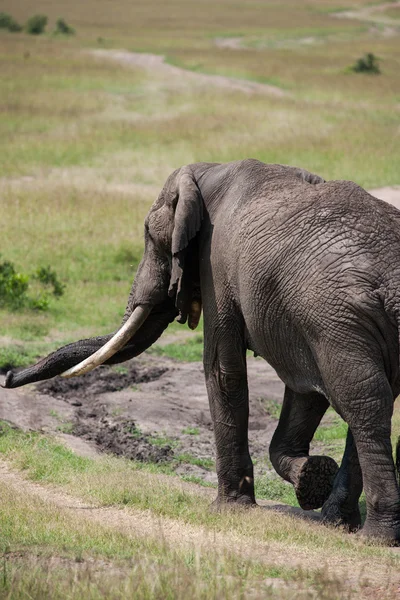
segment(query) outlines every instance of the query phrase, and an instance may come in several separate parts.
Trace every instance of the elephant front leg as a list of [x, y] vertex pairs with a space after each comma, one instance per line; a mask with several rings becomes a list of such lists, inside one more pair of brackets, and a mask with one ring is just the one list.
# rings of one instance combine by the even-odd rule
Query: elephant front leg
[[242, 333], [238, 331], [236, 323], [230, 323], [225, 326], [215, 328], [205, 339], [204, 362], [207, 389], [214, 428], [216, 447], [216, 467], [218, 479], [218, 495], [216, 503], [236, 503], [246, 505], [255, 504], [253, 466], [249, 452], [248, 443], [248, 427], [249, 407], [246, 362], [246, 349]]
[[293, 484], [299, 504], [305, 510], [320, 508], [328, 498], [331, 492], [338, 466], [334, 460], [327, 456], [309, 456], [310, 443], [319, 424], [329, 405], [325, 397], [318, 393], [300, 394], [292, 390], [286, 386], [283, 404], [279, 422], [270, 444], [270, 458], [273, 466], [279, 475], [289, 482]]
[[361, 516], [359, 508], [359, 500], [363, 487], [362, 473], [353, 436], [349, 428], [347, 435], [345, 451], [340, 468], [335, 479], [332, 492], [323, 506], [321, 513], [324, 524], [325, 523], [346, 527], [350, 531], [354, 531], [360, 528], [361, 524]]

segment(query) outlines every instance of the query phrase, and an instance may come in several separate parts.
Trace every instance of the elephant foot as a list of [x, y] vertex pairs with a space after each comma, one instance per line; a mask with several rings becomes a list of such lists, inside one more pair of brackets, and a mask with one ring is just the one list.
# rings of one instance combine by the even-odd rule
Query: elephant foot
[[296, 468], [296, 476], [292, 480], [300, 507], [305, 510], [310, 510], [322, 507], [331, 494], [334, 480], [339, 468], [337, 464], [332, 458], [325, 456], [312, 456], [303, 458]]
[[321, 513], [323, 524], [330, 525], [337, 527], [344, 527], [349, 532], [355, 532], [359, 530], [361, 526], [361, 514], [358, 505], [351, 510], [344, 510], [338, 503], [332, 494], [324, 504]]
[[363, 527], [358, 531], [356, 535], [361, 537], [371, 539], [372, 543], [377, 543], [388, 546], [400, 546], [400, 523], [398, 522], [388, 524], [377, 521], [369, 521], [368, 517]]
[[234, 508], [250, 508], [258, 505], [253, 497], [241, 494], [243, 495], [222, 496], [218, 495], [218, 497], [211, 503], [209, 507], [211, 511], [219, 512], [223, 510]]

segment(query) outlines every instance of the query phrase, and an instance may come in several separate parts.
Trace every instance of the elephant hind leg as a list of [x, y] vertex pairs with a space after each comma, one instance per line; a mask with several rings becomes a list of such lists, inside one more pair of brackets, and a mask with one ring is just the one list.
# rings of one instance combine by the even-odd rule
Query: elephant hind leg
[[338, 474], [335, 479], [332, 492], [322, 509], [321, 513], [323, 522], [329, 524], [346, 527], [350, 531], [355, 531], [359, 529], [361, 525], [361, 516], [359, 508], [359, 500], [363, 487], [363, 483], [361, 469], [353, 436], [350, 429], [348, 429], [345, 451]]
[[306, 510], [320, 508], [328, 498], [332, 490], [334, 480], [339, 468], [335, 461], [331, 458], [326, 456], [309, 456], [310, 443], [319, 424], [329, 405], [325, 397], [318, 393], [300, 394], [286, 386], [283, 405], [279, 422], [270, 445], [270, 459], [277, 473], [294, 485], [297, 498], [301, 507]]
[[363, 486], [365, 491], [367, 508], [367, 516], [361, 534], [380, 538], [391, 544], [400, 544], [400, 491], [396, 476], [396, 471], [392, 453], [391, 434], [391, 421], [394, 399], [392, 389], [384, 371], [364, 361], [366, 375], [351, 383], [346, 381], [340, 387], [336, 385], [334, 401], [341, 406], [343, 416], [348, 423], [354, 438], [359, 462], [361, 467]]

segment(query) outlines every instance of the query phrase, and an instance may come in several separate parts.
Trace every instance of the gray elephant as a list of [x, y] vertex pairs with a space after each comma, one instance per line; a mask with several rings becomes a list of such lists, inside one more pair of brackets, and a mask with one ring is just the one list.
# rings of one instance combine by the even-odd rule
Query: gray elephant
[[[400, 499], [390, 438], [393, 403], [400, 390], [399, 355], [400, 264], [400, 211], [373, 197], [351, 181], [326, 181], [301, 169], [280, 165], [267, 165], [253, 159], [225, 164], [198, 163], [180, 168], [170, 175], [145, 221], [145, 250], [131, 291], [122, 327], [116, 334], [79, 341], [62, 348], [20, 373], [8, 372], [4, 386], [10, 388], [58, 375], [77, 376], [104, 362], [120, 362], [140, 354], [154, 342], [175, 317], [195, 328], [204, 309], [204, 367], [217, 448], [218, 503], [255, 504], [253, 469], [248, 447], [248, 393], [245, 350], [250, 349], [273, 366], [286, 386], [282, 414], [270, 448], [271, 461], [280, 475], [294, 484], [301, 504], [308, 509], [324, 503], [323, 514], [326, 521], [339, 521], [353, 528], [359, 525], [358, 499], [364, 483], [368, 515], [362, 533], [384, 538], [390, 543], [400, 541]], [[349, 433], [341, 469], [329, 457], [309, 456], [309, 446], [317, 426], [330, 404], [349, 425]]]

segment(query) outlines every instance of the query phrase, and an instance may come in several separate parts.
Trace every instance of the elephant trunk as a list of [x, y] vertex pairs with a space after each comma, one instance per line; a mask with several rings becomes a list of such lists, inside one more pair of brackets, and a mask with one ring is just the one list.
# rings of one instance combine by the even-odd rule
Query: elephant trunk
[[101, 365], [113, 356], [127, 344], [127, 343], [141, 327], [151, 312], [153, 306], [137, 306], [127, 320], [123, 325], [106, 344], [89, 357], [85, 359], [78, 364], [62, 373], [62, 377], [72, 377], [84, 374], [91, 371], [97, 366]]
[[7, 373], [4, 386], [6, 388], [15, 388], [27, 384], [51, 378], [72, 367], [83, 359], [88, 357], [100, 348], [112, 338], [112, 334], [81, 340], [67, 345], [52, 353], [35, 364], [17, 373], [10, 371]]
[[[17, 373], [8, 371], [3, 388], [15, 388], [23, 385], [48, 379], [60, 374], [80, 363], [98, 351], [113, 338], [115, 334], [107, 335], [81, 340], [67, 345], [50, 354], [37, 363]], [[177, 311], [172, 300], [168, 300], [162, 304], [154, 307], [145, 321], [129, 341], [112, 356], [108, 357], [104, 364], [114, 364], [122, 362], [139, 355], [152, 345], [161, 335], [168, 325], [177, 315]], [[122, 322], [127, 322], [127, 314]]]

